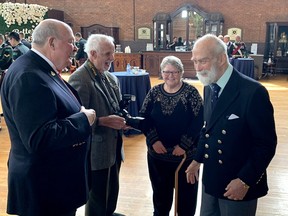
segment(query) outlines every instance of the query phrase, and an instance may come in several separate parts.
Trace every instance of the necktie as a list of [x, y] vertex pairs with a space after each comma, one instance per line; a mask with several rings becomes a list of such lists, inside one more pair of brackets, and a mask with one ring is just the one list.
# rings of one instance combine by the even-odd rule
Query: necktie
[[216, 104], [218, 99], [218, 95], [221, 88], [220, 86], [215, 83], [211, 83], [213, 84], [210, 84], [210, 86], [212, 90], [211, 104], [212, 110], [213, 110]]

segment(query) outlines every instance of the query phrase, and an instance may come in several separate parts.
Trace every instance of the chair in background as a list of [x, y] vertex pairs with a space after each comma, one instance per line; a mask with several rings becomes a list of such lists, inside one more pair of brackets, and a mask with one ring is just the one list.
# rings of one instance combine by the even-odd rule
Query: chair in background
[[274, 59], [272, 60], [270, 57], [269, 59], [266, 63], [266, 61], [263, 62], [263, 69], [262, 78], [268, 78], [272, 76], [275, 76], [276, 74], [276, 70], [275, 65], [276, 67], [276, 63]]

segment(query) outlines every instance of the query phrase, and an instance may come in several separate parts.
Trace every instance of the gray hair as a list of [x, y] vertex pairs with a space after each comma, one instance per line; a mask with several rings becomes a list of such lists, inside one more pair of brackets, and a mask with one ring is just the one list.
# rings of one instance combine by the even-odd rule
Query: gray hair
[[97, 52], [100, 52], [101, 50], [101, 45], [103, 42], [110, 43], [114, 46], [114, 39], [113, 37], [101, 34], [91, 34], [88, 38], [86, 44], [85, 42], [85, 47], [84, 51], [87, 53], [88, 57], [89, 58], [91, 54], [89, 53], [94, 50]]
[[[213, 45], [209, 47], [207, 47], [211, 52], [212, 55], [216, 56], [220, 54], [225, 54], [227, 58], [228, 63], [229, 62], [229, 58], [227, 52], [227, 47], [225, 43], [220, 39], [216, 36], [212, 34], [207, 34], [201, 37], [202, 38], [197, 39], [194, 45], [194, 47], [196, 47], [198, 43], [208, 41], [213, 41]], [[192, 51], [193, 53], [193, 50]]]
[[175, 67], [179, 72], [183, 74], [184, 72], [184, 68], [183, 64], [179, 58], [175, 56], [166, 56], [162, 61], [160, 65], [161, 73], [167, 65], [171, 65]]
[[57, 39], [61, 39], [62, 37], [61, 32], [59, 28], [59, 24], [62, 23], [67, 29], [69, 28], [70, 30], [70, 26], [63, 22], [57, 20], [51, 19], [45, 19], [47, 20], [43, 20], [34, 30], [32, 34], [32, 44], [37, 44], [35, 45], [43, 46], [49, 37], [56, 37]]

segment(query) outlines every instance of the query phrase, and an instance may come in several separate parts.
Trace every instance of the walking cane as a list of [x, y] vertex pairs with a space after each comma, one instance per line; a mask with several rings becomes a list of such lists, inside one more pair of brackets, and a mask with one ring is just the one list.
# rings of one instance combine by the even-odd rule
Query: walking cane
[[182, 161], [180, 163], [177, 168], [175, 172], [175, 189], [174, 204], [175, 202], [174, 209], [174, 216], [175, 216], [179, 215], [177, 214], [178, 204], [178, 175], [179, 171], [181, 168], [186, 159], [186, 153], [184, 153]]

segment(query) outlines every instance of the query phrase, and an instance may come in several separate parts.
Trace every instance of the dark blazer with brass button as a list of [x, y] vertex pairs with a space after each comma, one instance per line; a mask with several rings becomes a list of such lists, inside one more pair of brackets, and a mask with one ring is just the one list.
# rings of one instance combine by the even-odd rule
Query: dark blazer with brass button
[[9, 154], [8, 167], [8, 202], [7, 213], [11, 214], [35, 216], [44, 215], [53, 215], [72, 211], [86, 203], [88, 197], [87, 170], [87, 159], [89, 147], [88, 142], [91, 130], [88, 120], [85, 114], [79, 112], [81, 107], [76, 91], [66, 83], [61, 80], [51, 66], [42, 58], [34, 52], [30, 50], [24, 55], [20, 57], [10, 66], [6, 75], [2, 86], [1, 99], [6, 123], [8, 128], [11, 141], [11, 149]]
[[251, 200], [266, 195], [268, 190], [266, 170], [275, 153], [277, 140], [275, 129], [274, 115], [273, 107], [270, 101], [267, 90], [258, 82], [249, 78], [235, 70], [233, 70], [231, 77], [222, 92], [214, 109], [211, 114], [211, 90], [209, 86], [204, 86], [204, 118], [205, 122], [200, 136], [196, 161], [204, 163], [203, 176], [203, 183], [205, 186], [205, 192], [216, 197], [226, 199], [223, 195], [226, 187], [233, 179], [239, 178], [251, 187], [243, 200]]

